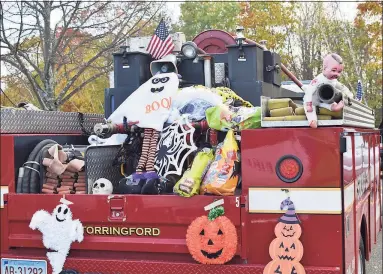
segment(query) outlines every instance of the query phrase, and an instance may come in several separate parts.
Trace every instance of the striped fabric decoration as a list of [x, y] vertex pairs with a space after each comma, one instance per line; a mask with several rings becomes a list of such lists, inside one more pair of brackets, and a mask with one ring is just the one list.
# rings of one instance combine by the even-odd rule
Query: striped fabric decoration
[[167, 28], [163, 19], [162, 18], [155, 32], [148, 45], [147, 50], [152, 56], [155, 59], [159, 59], [171, 53], [174, 48], [174, 44], [172, 38], [169, 34], [169, 32]]
[[158, 138], [159, 138], [159, 132], [153, 130], [152, 135], [150, 141], [150, 145], [148, 157], [146, 165], [146, 171], [148, 172], [155, 171], [154, 165], [155, 161], [156, 150]]
[[157, 143], [159, 135], [159, 131], [158, 133], [155, 129], [145, 128], [141, 155], [136, 170], [137, 173], [143, 173], [144, 171], [148, 172], [153, 171], [155, 171], [154, 166], [156, 150]]
[[138, 164], [136, 170], [137, 173], [141, 173], [144, 172], [144, 171], [148, 158], [150, 146], [151, 137], [153, 129], [146, 128], [144, 131], [143, 145], [142, 146], [141, 156]]

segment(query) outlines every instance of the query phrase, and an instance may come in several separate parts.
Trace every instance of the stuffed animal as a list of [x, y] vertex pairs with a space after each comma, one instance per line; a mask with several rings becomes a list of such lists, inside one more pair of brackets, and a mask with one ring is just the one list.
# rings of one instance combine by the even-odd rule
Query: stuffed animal
[[340, 111], [344, 106], [343, 100], [330, 104], [322, 102], [319, 98], [317, 92], [319, 85], [326, 84], [332, 85], [337, 91], [347, 96], [348, 97], [353, 98], [353, 95], [347, 87], [342, 84], [337, 80], [340, 76], [344, 68], [343, 59], [337, 54], [333, 53], [327, 55], [323, 60], [323, 70], [321, 74], [320, 74], [311, 81], [310, 85], [304, 88], [305, 93], [304, 100], [304, 107], [307, 118], [309, 122], [310, 127], [315, 128], [317, 127], [317, 117], [314, 106], [318, 106], [327, 109], [331, 111]]
[[29, 227], [33, 230], [38, 229], [42, 234], [43, 245], [48, 249], [54, 250], [54, 252], [47, 252], [47, 256], [53, 270], [53, 274], [57, 274], [61, 272], [70, 249], [71, 243], [75, 241], [82, 242], [84, 237], [84, 229], [81, 223], [78, 219], [72, 221], [72, 213], [68, 205], [73, 204], [73, 203], [63, 198], [59, 200], [62, 203], [55, 207], [52, 214], [50, 214], [44, 210], [39, 210], [33, 214]]

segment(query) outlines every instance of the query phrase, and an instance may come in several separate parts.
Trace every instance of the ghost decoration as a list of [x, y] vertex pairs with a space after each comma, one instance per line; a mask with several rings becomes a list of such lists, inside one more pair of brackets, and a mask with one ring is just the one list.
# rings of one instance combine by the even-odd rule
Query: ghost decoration
[[179, 79], [175, 73], [162, 73], [152, 77], [148, 81], [143, 84], [128, 97], [107, 119], [114, 123], [122, 123], [125, 116], [128, 121], [134, 122], [138, 121], [137, 126], [141, 128], [150, 128], [160, 132], [163, 128], [163, 125], [169, 117], [171, 110], [172, 101], [177, 93], [179, 84]]
[[42, 234], [43, 245], [48, 249], [55, 251], [53, 252], [47, 252], [47, 256], [53, 270], [53, 274], [59, 274], [62, 270], [71, 245], [75, 241], [82, 242], [84, 237], [84, 229], [81, 223], [78, 219], [74, 220], [72, 218], [72, 213], [68, 205], [73, 204], [73, 203], [61, 197], [60, 202], [61, 204], [57, 205], [51, 214], [44, 210], [39, 210], [33, 214], [29, 227], [33, 230], [38, 229]]
[[92, 186], [92, 190], [93, 194], [112, 194], [113, 192], [113, 186], [111, 182], [107, 179], [103, 178], [100, 178], [94, 182]]

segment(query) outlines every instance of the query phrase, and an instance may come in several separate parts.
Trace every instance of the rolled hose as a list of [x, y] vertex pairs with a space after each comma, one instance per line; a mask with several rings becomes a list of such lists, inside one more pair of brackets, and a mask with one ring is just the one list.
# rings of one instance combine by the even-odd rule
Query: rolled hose
[[44, 154], [47, 150], [55, 144], [56, 143], [51, 143], [46, 145], [39, 151], [39, 153], [37, 155], [35, 160], [39, 163], [39, 174], [38, 172], [34, 172], [32, 171], [30, 178], [30, 193], [40, 193], [41, 191], [42, 186], [41, 182], [41, 178], [43, 178], [44, 167], [41, 164], [43, 160]]
[[[54, 140], [46, 139], [37, 144], [29, 155], [28, 160], [24, 164], [19, 170], [19, 175], [17, 187], [16, 189], [17, 193], [30, 193], [32, 186], [34, 191], [37, 185], [40, 183], [36, 181], [36, 176], [33, 176], [33, 181], [31, 181], [32, 177], [31, 174], [35, 173], [39, 174], [39, 158], [41, 150], [48, 144], [58, 144]], [[24, 173], [21, 179], [20, 173]]]

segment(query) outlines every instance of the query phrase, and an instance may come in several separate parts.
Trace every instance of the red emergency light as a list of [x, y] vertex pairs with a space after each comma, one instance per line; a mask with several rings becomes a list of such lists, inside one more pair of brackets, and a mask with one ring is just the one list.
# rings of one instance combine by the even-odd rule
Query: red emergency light
[[280, 180], [287, 183], [292, 183], [298, 180], [301, 176], [303, 172], [303, 166], [300, 160], [296, 156], [290, 155], [285, 155], [279, 159], [276, 165], [276, 173]]

